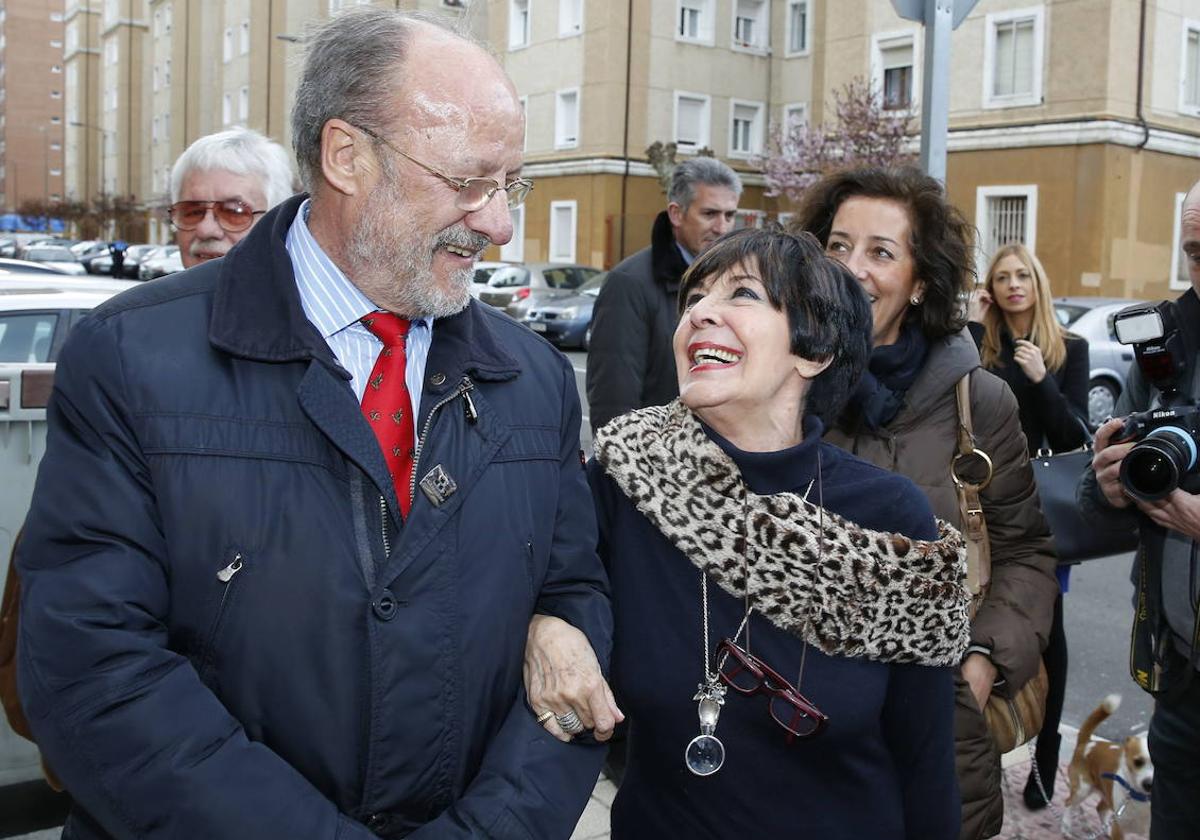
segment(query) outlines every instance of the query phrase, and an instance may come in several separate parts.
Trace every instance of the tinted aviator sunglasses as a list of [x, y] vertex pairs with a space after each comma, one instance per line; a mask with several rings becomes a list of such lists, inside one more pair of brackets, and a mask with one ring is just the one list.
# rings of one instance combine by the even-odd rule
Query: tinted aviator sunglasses
[[210, 209], [222, 230], [232, 233], [244, 231], [251, 226], [256, 216], [265, 213], [265, 210], [253, 210], [251, 206], [240, 200], [233, 199], [216, 201], [187, 200], [174, 203], [167, 210], [168, 219], [176, 229], [184, 231], [194, 230], [202, 223]]
[[744, 696], [763, 694], [768, 696], [770, 713], [773, 720], [788, 733], [787, 740], [812, 737], [820, 733], [828, 723], [828, 717], [786, 680], [759, 659], [726, 638], [717, 647], [718, 673], [723, 683]]
[[402, 151], [390, 142], [373, 131], [359, 126], [354, 127], [387, 147], [407, 160], [440, 179], [458, 193], [455, 202], [456, 207], [465, 212], [474, 212], [483, 208], [500, 189], [506, 193], [507, 204], [510, 209], [520, 206], [533, 188], [533, 182], [524, 178], [517, 178], [503, 185], [491, 178], [475, 177], [460, 179], [450, 176]]

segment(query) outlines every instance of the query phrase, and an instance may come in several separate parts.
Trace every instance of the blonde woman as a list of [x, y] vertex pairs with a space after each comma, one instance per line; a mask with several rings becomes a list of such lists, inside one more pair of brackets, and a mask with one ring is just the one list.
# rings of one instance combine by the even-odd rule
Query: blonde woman
[[1086, 417], [1089, 362], [1087, 341], [1063, 329], [1055, 317], [1049, 281], [1040, 260], [1021, 243], [1011, 243], [998, 249], [987, 270], [984, 289], [991, 300], [979, 323], [970, 324], [984, 367], [1007, 382], [1018, 400], [1020, 421], [1031, 456], [1042, 448], [1065, 452], [1083, 445], [1087, 435], [1079, 419]]
[[[1014, 243], [1000, 247], [989, 265], [983, 291], [991, 300], [980, 320], [969, 325], [978, 346], [984, 367], [1007, 382], [1018, 400], [1020, 421], [1032, 456], [1040, 447], [1063, 452], [1081, 446], [1087, 437], [1080, 418], [1088, 416], [1086, 403], [1089, 372], [1089, 354], [1086, 340], [1064, 330], [1055, 318], [1047, 275], [1039, 259], [1022, 244]], [[1061, 593], [1056, 598], [1049, 642], [1043, 656], [1049, 678], [1046, 714], [1035, 752], [1035, 762], [1040, 778], [1031, 772], [1023, 793], [1026, 806], [1035, 810], [1046, 806], [1048, 793], [1052, 795], [1057, 768], [1060, 738], [1058, 734], [1069, 658], [1064, 630], [1062, 593], [1068, 590], [1070, 565], [1062, 564], [1057, 569]]]

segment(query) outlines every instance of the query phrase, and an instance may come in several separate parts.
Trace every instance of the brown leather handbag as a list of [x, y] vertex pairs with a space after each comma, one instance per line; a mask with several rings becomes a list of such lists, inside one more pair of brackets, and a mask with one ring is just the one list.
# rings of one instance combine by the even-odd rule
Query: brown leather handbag
[[[959, 420], [958, 451], [951, 465], [951, 475], [958, 495], [963, 534], [967, 542], [968, 583], [972, 596], [972, 618], [986, 596], [990, 582], [991, 560], [986, 524], [979, 494], [991, 481], [993, 466], [987, 453], [975, 447], [970, 407], [968, 373], [959, 380], [956, 387]], [[1039, 662], [1038, 672], [1012, 697], [1005, 697], [993, 691], [984, 710], [984, 716], [999, 753], [1004, 754], [1029, 741], [1040, 732], [1045, 714], [1045, 703], [1048, 690], [1048, 676], [1043, 662]], [[977, 462], [983, 465], [983, 477], [978, 481], [971, 481], [959, 471], [968, 462]]]

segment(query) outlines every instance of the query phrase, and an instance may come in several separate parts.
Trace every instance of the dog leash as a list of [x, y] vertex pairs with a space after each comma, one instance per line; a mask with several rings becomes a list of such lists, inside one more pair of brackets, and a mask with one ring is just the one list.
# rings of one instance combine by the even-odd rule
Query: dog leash
[[[1043, 799], [1047, 803], [1048, 809], [1059, 825], [1063, 824], [1064, 811], [1054, 802], [1053, 791], [1047, 791], [1040, 774], [1036, 760], [1033, 758], [1038, 738], [1034, 738], [1025, 745], [1031, 757], [1031, 770]], [[1101, 822], [1099, 831], [1093, 832], [1083, 829], [1088, 834], [1080, 838], [1079, 829], [1073, 828], [1070, 833], [1072, 840], [1102, 840], [1109, 837], [1114, 823], [1118, 822], [1130, 800], [1128, 797], [1115, 812], [1110, 812]], [[1001, 777], [1002, 785], [1005, 789], [1009, 788], [1008, 776], [1002, 773]], [[1027, 840], [1019, 828], [1013, 840]], [[1129, 790], [1129, 784], [1119, 777], [1114, 778]], [[1072, 807], [1082, 809], [1082, 803]], [[1063, 837], [1069, 837], [1064, 832]], [[1130, 789], [1131, 794], [1135, 793]]]
[[1150, 801], [1150, 795], [1137, 791], [1122, 777], [1118, 774], [1110, 772], [1101, 773], [1102, 778], [1111, 780], [1121, 785], [1127, 791], [1129, 798], [1139, 802], [1145, 803]]

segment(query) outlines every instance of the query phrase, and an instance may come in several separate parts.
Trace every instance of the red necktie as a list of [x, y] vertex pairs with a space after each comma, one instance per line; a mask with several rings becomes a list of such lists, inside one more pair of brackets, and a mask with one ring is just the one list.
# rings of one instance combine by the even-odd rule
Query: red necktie
[[383, 346], [372, 370], [362, 397], [362, 410], [378, 440], [393, 481], [402, 516], [407, 518], [411, 505], [409, 490], [413, 468], [415, 429], [411, 408], [412, 403], [405, 381], [406, 359], [405, 339], [410, 327], [409, 321], [387, 312], [374, 312], [361, 320], [365, 327], [383, 342]]

